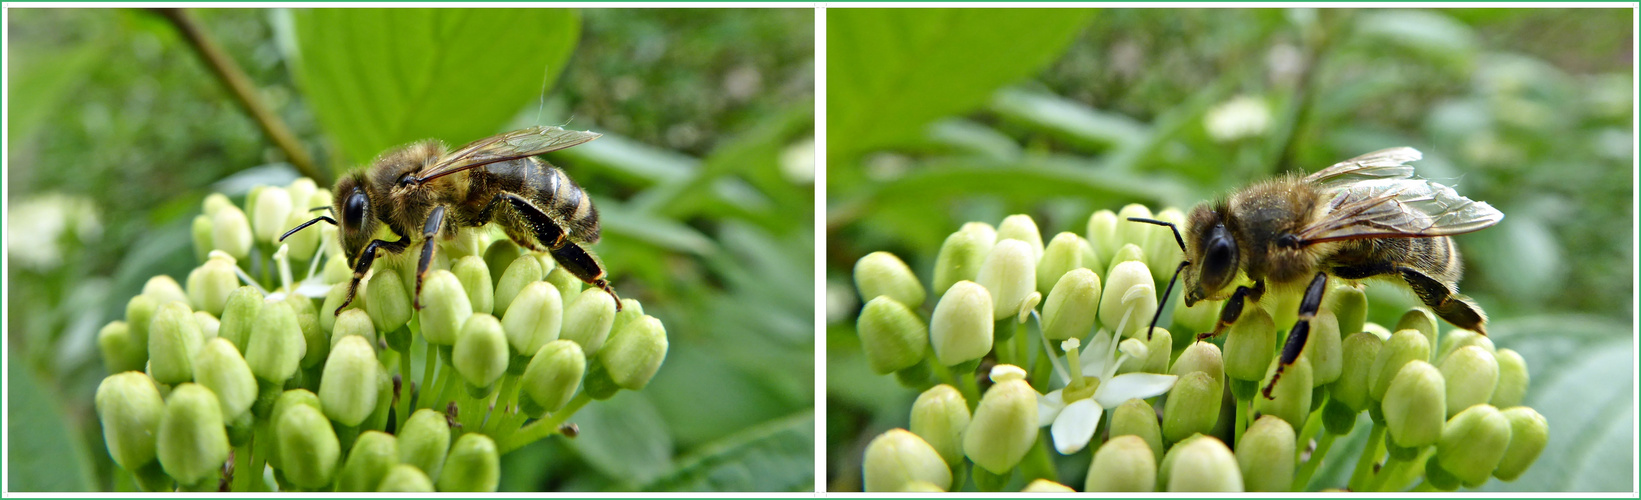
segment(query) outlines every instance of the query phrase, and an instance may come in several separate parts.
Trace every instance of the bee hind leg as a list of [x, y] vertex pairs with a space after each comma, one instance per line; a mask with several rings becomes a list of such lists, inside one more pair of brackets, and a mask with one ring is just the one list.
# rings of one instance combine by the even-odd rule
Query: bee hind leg
[[535, 234], [536, 240], [541, 244], [547, 246], [551, 255], [564, 269], [583, 281], [604, 290], [614, 298], [617, 312], [622, 309], [620, 298], [608, 283], [604, 269], [594, 256], [578, 244], [568, 239], [565, 229], [533, 204], [521, 197], [507, 192], [496, 196], [508, 202], [523, 219]]
[[1292, 365], [1302, 352], [1307, 342], [1310, 331], [1310, 323], [1320, 308], [1327, 281], [1327, 274], [1319, 272], [1308, 285], [1299, 307], [1298, 319], [1287, 337], [1280, 355], [1279, 362], [1270, 383], [1263, 388], [1262, 393], [1266, 399], [1273, 399], [1272, 390], [1282, 375], [1285, 368]]
[[445, 213], [445, 206], [435, 206], [426, 221], [422, 235], [423, 239], [423, 245], [418, 263], [413, 298], [413, 308], [421, 310], [420, 296], [424, 279], [429, 269], [435, 246], [435, 239], [442, 229]]
[[1485, 326], [1487, 319], [1485, 313], [1468, 297], [1458, 294], [1448, 285], [1418, 270], [1402, 266], [1398, 271], [1416, 295], [1438, 315], [1451, 324], [1486, 335]]
[[391, 242], [379, 239], [371, 241], [361, 252], [354, 267], [346, 298], [340, 306], [332, 314], [339, 315], [355, 298], [359, 284], [370, 269], [375, 258], [378, 249], [388, 251], [392, 253], [402, 253], [408, 246], [408, 239], [402, 237], [398, 240]]

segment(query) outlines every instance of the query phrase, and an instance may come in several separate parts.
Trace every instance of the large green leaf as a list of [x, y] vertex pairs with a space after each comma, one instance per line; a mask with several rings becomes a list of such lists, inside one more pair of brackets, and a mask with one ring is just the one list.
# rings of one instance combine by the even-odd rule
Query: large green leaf
[[334, 143], [338, 158], [350, 166], [364, 162], [383, 150], [417, 140], [435, 138], [460, 144], [493, 134], [555, 81], [574, 49], [580, 32], [580, 15], [576, 11], [555, 9], [306, 9], [292, 13], [291, 31], [297, 43], [293, 66], [316, 117]]
[[20, 362], [8, 362], [7, 367], [7, 382], [9, 393], [7, 411], [8, 455], [16, 459], [9, 462], [7, 473], [10, 491], [60, 492], [65, 491], [89, 491], [93, 485], [83, 444], [68, 429], [68, 421], [39, 379]]
[[580, 428], [580, 435], [571, 443], [589, 465], [630, 489], [658, 478], [672, 467], [673, 443], [665, 421], [644, 393], [624, 391], [609, 399], [589, 405], [576, 415], [573, 421]]
[[922, 138], [924, 125], [940, 117], [972, 110], [985, 104], [996, 89], [1031, 75], [1056, 58], [1084, 25], [1093, 11], [1057, 9], [839, 9], [828, 12], [828, 149], [832, 161], [848, 161], [855, 155], [875, 147]]
[[777, 420], [744, 430], [725, 439], [705, 446], [698, 452], [682, 459], [679, 467], [653, 486], [652, 491], [734, 491], [757, 492], [788, 491], [812, 491], [814, 448], [814, 414], [806, 411], [800, 414]]

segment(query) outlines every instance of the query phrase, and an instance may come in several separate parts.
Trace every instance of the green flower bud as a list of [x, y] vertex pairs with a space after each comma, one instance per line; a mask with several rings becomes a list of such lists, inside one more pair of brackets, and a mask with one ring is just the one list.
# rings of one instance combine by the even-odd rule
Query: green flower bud
[[1363, 324], [1363, 332], [1371, 333], [1377, 337], [1382, 341], [1388, 341], [1393, 333], [1387, 328], [1371, 321]]
[[[313, 258], [319, 248], [321, 233], [317, 228], [309, 228], [292, 234], [284, 240], [283, 244], [288, 245], [291, 256], [304, 262]], [[289, 228], [293, 228], [311, 219], [312, 215], [299, 207], [291, 212], [283, 225], [280, 234]]]
[[584, 285], [582, 281], [561, 267], [549, 271], [545, 280], [558, 289], [562, 297], [576, 297], [583, 291]]
[[406, 464], [399, 464], [392, 466], [377, 488], [377, 492], [425, 492], [430, 493], [435, 491], [432, 482], [424, 472], [414, 466]]
[[335, 319], [335, 327], [332, 333], [331, 342], [331, 349], [334, 353], [335, 346], [348, 336], [360, 336], [370, 345], [374, 345], [376, 341], [376, 332], [367, 313], [361, 310], [351, 309], [345, 311]]
[[214, 192], [207, 195], [202, 202], [202, 210], [204, 214], [209, 216], [214, 214], [223, 208], [233, 206], [232, 202], [225, 194]]
[[287, 301], [265, 301], [259, 309], [247, 343], [245, 358], [252, 371], [259, 379], [278, 384], [282, 383], [294, 374], [306, 352], [306, 342], [294, 311]]
[[474, 310], [460, 280], [452, 272], [443, 270], [434, 270], [424, 279], [422, 291], [421, 310], [417, 311], [422, 334], [430, 344], [445, 346], [453, 345], [457, 338], [457, 333], [472, 315]]
[[[1153, 458], [1163, 456], [1163, 444], [1160, 424], [1154, 408], [1143, 400], [1135, 398], [1124, 402], [1113, 411], [1109, 429], [1113, 441], [1117, 436], [1130, 435], [1142, 439], [1149, 447]], [[1148, 481], [1147, 489], [1152, 488], [1153, 481]]]
[[1428, 337], [1416, 330], [1404, 329], [1395, 332], [1384, 344], [1369, 371], [1369, 377], [1372, 381], [1369, 387], [1371, 396], [1376, 400], [1383, 400], [1386, 390], [1405, 364], [1414, 360], [1429, 360], [1430, 347]]
[[249, 251], [253, 243], [250, 222], [244, 213], [237, 207], [230, 204], [216, 211], [211, 217], [212, 228], [211, 232], [213, 249], [222, 251], [237, 259], [246, 259], [249, 255]]
[[[271, 430], [277, 439], [277, 424], [288, 410], [297, 406], [308, 406], [317, 411], [321, 410], [319, 397], [306, 389], [294, 389], [280, 392], [277, 386], [270, 384], [265, 381], [259, 381], [259, 388], [262, 392], [256, 405], [252, 405], [254, 413], [264, 402], [269, 393], [275, 395], [274, 400], [266, 414], [257, 414], [258, 419], [266, 418]], [[276, 469], [283, 469], [280, 464], [279, 447], [271, 443], [265, 449], [268, 453], [268, 464]]]
[[[928, 338], [938, 362], [943, 365], [950, 366], [983, 357], [991, 351], [994, 336], [993, 307], [992, 297], [988, 289], [974, 282], [961, 281], [951, 286], [938, 302], [931, 317]], [[901, 362], [906, 366], [916, 364], [914, 360]], [[916, 341], [923, 341], [920, 332]], [[922, 354], [920, 349], [916, 357], [921, 358]]]
[[1133, 244], [1144, 249], [1152, 228], [1165, 229], [1158, 226], [1130, 221], [1129, 218], [1155, 218], [1149, 208], [1140, 204], [1130, 204], [1120, 208], [1116, 214], [1116, 234], [1119, 241], [1118, 246], [1129, 244]]
[[1038, 438], [1038, 421], [1037, 394], [1024, 379], [1025, 371], [1011, 365], [999, 365], [993, 368], [993, 379], [995, 383], [982, 397], [965, 432], [964, 447], [966, 456], [977, 465], [997, 474], [1006, 474], [1022, 459]]
[[570, 340], [578, 343], [589, 356], [596, 355], [610, 335], [616, 313], [614, 299], [600, 289], [592, 288], [581, 291], [572, 302], [567, 302], [559, 338]]
[[1496, 348], [1491, 339], [1484, 335], [1470, 330], [1460, 329], [1454, 329], [1442, 338], [1435, 358], [1438, 364], [1453, 352], [1461, 348], [1474, 345], [1483, 348], [1491, 354], [1496, 354]]
[[166, 275], [157, 275], [150, 278], [145, 284], [141, 293], [154, 298], [160, 303], [174, 301], [189, 304], [191, 300], [176, 280]]
[[645, 387], [663, 362], [668, 350], [668, 342], [663, 324], [656, 317], [644, 316], [627, 325], [611, 339], [607, 346], [597, 354], [611, 379], [623, 389], [640, 390]]
[[211, 217], [206, 214], [202, 214], [195, 217], [192, 222], [191, 231], [192, 240], [194, 247], [196, 260], [203, 261], [211, 250], [213, 250], [212, 229], [212, 224]]
[[364, 308], [370, 316], [373, 324], [383, 333], [393, 332], [408, 322], [413, 312], [409, 290], [397, 272], [390, 269], [380, 269], [374, 273], [367, 283], [363, 284], [365, 297]]
[[1235, 380], [1259, 380], [1264, 377], [1267, 369], [1275, 357], [1277, 347], [1278, 333], [1273, 320], [1268, 312], [1261, 307], [1245, 307], [1240, 319], [1230, 325], [1224, 344], [1224, 362], [1226, 375]]
[[586, 370], [586, 359], [580, 346], [568, 340], [555, 340], [542, 346], [531, 359], [521, 378], [522, 392], [529, 401], [546, 411], [557, 411], [569, 402], [583, 378]]
[[1192, 372], [1201, 372], [1212, 378], [1216, 386], [1224, 384], [1224, 364], [1219, 347], [1209, 342], [1198, 341], [1191, 344], [1180, 354], [1169, 373], [1182, 377]]
[[962, 437], [971, 417], [966, 401], [958, 390], [949, 385], [941, 384], [923, 392], [915, 401], [911, 410], [910, 429], [938, 452], [945, 463], [956, 464], [963, 460]]
[[488, 387], [505, 373], [509, 359], [507, 340], [499, 322], [493, 316], [486, 314], [473, 314], [463, 327], [457, 337], [452, 353], [452, 364], [465, 381], [476, 387]]
[[[862, 343], [862, 348], [873, 371], [880, 374], [886, 374], [915, 365], [925, 356], [929, 343], [925, 333], [927, 329], [921, 320], [903, 304], [887, 296], [878, 296], [867, 303], [857, 318], [857, 330]], [[985, 309], [989, 333], [991, 322], [989, 320], [990, 307]], [[987, 337], [988, 351], [990, 336], [988, 332]], [[939, 317], [939, 306], [935, 318]]]
[[1499, 375], [1497, 385], [1489, 402], [1497, 407], [1503, 407], [1507, 408], [1521, 404], [1529, 384], [1529, 373], [1525, 360], [1516, 352], [1510, 349], [1499, 349], [1495, 355], [1499, 370]]
[[1042, 257], [1037, 264], [1036, 276], [1037, 280], [1036, 289], [1039, 293], [1047, 295], [1066, 273], [1074, 269], [1089, 267], [1083, 261], [1084, 252], [1082, 239], [1074, 233], [1064, 232], [1055, 235], [1043, 252]]
[[635, 299], [626, 298], [620, 300], [620, 309], [616, 314], [615, 318], [612, 323], [611, 330], [612, 334], [618, 332], [625, 326], [633, 321], [641, 318], [645, 316], [642, 303]]
[[318, 410], [306, 405], [295, 405], [283, 413], [275, 424], [276, 445], [279, 449], [280, 460], [285, 478], [292, 483], [308, 488], [317, 488], [330, 484], [335, 474], [340, 456], [340, 444], [329, 420]]
[[[1112, 257], [1123, 244], [1117, 234], [1119, 221], [1116, 214], [1109, 210], [1100, 210], [1091, 215], [1087, 223], [1085, 236], [1097, 255], [1107, 258]], [[1092, 263], [1098, 268], [1108, 268], [1109, 261]]]
[[[525, 254], [524, 250], [511, 240], [503, 238], [493, 241], [485, 250], [483, 257], [488, 268], [505, 270], [519, 257]], [[500, 274], [492, 273], [492, 279], [499, 283]], [[493, 288], [497, 283], [492, 283]]]
[[[1048, 339], [1057, 341], [1074, 337], [1082, 338], [1092, 329], [1100, 301], [1101, 285], [1099, 278], [1092, 270], [1080, 268], [1063, 273], [1048, 295], [1043, 311], [1043, 333]], [[1057, 245], [1051, 244], [1048, 254], [1053, 255], [1057, 253]], [[1055, 242], [1061, 241], [1056, 237]]]
[[153, 318], [159, 307], [160, 301], [153, 297], [145, 295], [136, 295], [128, 302], [126, 310], [126, 322], [132, 337], [132, 343], [137, 349], [133, 355], [133, 359], [141, 359], [146, 363], [149, 357], [148, 346], [150, 334], [149, 333]]
[[1445, 383], [1439, 371], [1427, 362], [1414, 359], [1402, 367], [1389, 385], [1383, 398], [1382, 407], [1386, 425], [1394, 444], [1407, 448], [1419, 448], [1433, 444], [1440, 438], [1446, 414], [1445, 401]]
[[516, 295], [526, 286], [530, 283], [542, 280], [547, 271], [542, 268], [539, 260], [530, 254], [523, 254], [512, 262], [501, 275], [494, 294], [494, 312], [499, 315], [503, 315]]
[[864, 301], [880, 296], [887, 296], [903, 304], [913, 307], [920, 306], [926, 297], [924, 289], [917, 277], [903, 261], [891, 253], [879, 251], [866, 255], [856, 262], [853, 273], [855, 284]]
[[1287, 421], [1267, 414], [1255, 421], [1237, 441], [1236, 456], [1247, 491], [1267, 492], [1288, 491], [1292, 484], [1297, 455], [1295, 430]]
[[374, 349], [364, 337], [350, 334], [338, 342], [336, 350], [331, 353], [324, 367], [318, 393], [326, 416], [345, 426], [358, 426], [376, 407], [378, 380], [381, 370]]
[[[1124, 220], [1122, 222], [1136, 227], [1145, 237], [1142, 247], [1145, 251], [1145, 261], [1155, 281], [1161, 283], [1171, 278], [1173, 269], [1184, 259], [1184, 255], [1174, 237], [1174, 232], [1170, 228]], [[1178, 209], [1170, 207], [1155, 214], [1155, 219], [1173, 223], [1178, 227], [1186, 227], [1184, 213]]]
[[1111, 260], [1106, 275], [1108, 278], [1117, 265], [1123, 262], [1144, 262], [1144, 252], [1142, 248], [1137, 245], [1131, 244], [1125, 244], [1118, 248]]
[[1458, 350], [1441, 362], [1440, 371], [1446, 386], [1446, 397], [1447, 417], [1452, 418], [1460, 412], [1474, 405], [1487, 403], [1491, 398], [1499, 379], [1499, 365], [1492, 354], [1480, 346], [1469, 346]]
[[1065, 485], [1048, 480], [1039, 478], [1034, 480], [1021, 490], [1024, 493], [1075, 493], [1075, 490]]
[[[492, 280], [489, 269], [481, 257], [474, 255], [470, 255], [456, 260], [452, 266], [452, 273], [457, 277], [462, 290], [467, 293], [468, 301], [472, 308], [472, 312], [487, 313], [492, 313], [494, 304], [494, 288], [495, 284]], [[427, 286], [424, 282], [424, 294]]]
[[[339, 312], [344, 312], [348, 310], [356, 310], [365, 311], [363, 306], [365, 299], [364, 291], [369, 281], [368, 278], [360, 283], [359, 292], [346, 307], [342, 307], [343, 300], [347, 297], [348, 282], [342, 282], [331, 286], [320, 308], [321, 314], [319, 314], [320, 326], [327, 331], [334, 332], [336, 318]], [[337, 311], [340, 306], [341, 311]], [[335, 262], [334, 258], [331, 262]]]
[[1143, 262], [1133, 261], [1124, 261], [1114, 266], [1106, 281], [1100, 304], [1099, 315], [1100, 324], [1107, 329], [1117, 333], [1121, 339], [1138, 335], [1142, 338], [1157, 307], [1156, 291], [1149, 271]]
[[[1130, 340], [1144, 343], [1146, 356], [1142, 358], [1133, 358], [1121, 365], [1118, 370], [1118, 374], [1137, 372], [1152, 373], [1167, 373], [1169, 369], [1169, 363], [1173, 347], [1171, 334], [1168, 330], [1159, 327], [1152, 331], [1150, 340], [1145, 340], [1144, 335], [1123, 341], [1126, 342]], [[1222, 376], [1222, 370], [1217, 374]]]
[[156, 436], [165, 408], [165, 404], [153, 380], [141, 372], [129, 371], [112, 375], [104, 379], [99, 386], [94, 400], [107, 448], [115, 462], [128, 471], [136, 471], [156, 459]]
[[194, 359], [194, 380], [209, 389], [219, 398], [221, 414], [226, 421], [236, 421], [249, 410], [258, 393], [256, 381], [249, 367], [233, 344], [225, 339], [216, 338], [204, 343]]
[[864, 489], [868, 492], [901, 491], [909, 481], [925, 481], [943, 490], [950, 487], [952, 479], [950, 470], [937, 451], [919, 436], [903, 429], [893, 429], [871, 440], [867, 447], [862, 462]]
[[404, 430], [398, 433], [399, 458], [402, 463], [413, 465], [431, 476], [437, 476], [442, 469], [450, 442], [450, 430], [444, 415], [431, 409], [421, 409], [412, 414], [404, 426]]
[[1509, 421], [1511, 428], [1511, 436], [1505, 453], [1493, 475], [1504, 481], [1513, 481], [1529, 468], [1546, 446], [1549, 437], [1547, 423], [1543, 416], [1530, 407], [1515, 407], [1504, 410], [1502, 414]]
[[1240, 467], [1234, 454], [1218, 439], [1205, 436], [1182, 442], [1168, 453], [1173, 456], [1169, 467], [1167, 491], [1174, 492], [1242, 492], [1244, 488]]
[[193, 358], [204, 340], [199, 325], [186, 305], [175, 302], [167, 302], [156, 312], [151, 324], [148, 349], [152, 375], [158, 383], [170, 385], [186, 382], [193, 378]]
[[277, 239], [291, 226], [287, 226], [292, 210], [291, 199], [288, 193], [280, 187], [270, 186], [264, 188], [253, 200], [248, 200], [251, 211], [251, 221], [256, 239], [264, 244], [273, 245], [277, 244]]
[[1330, 311], [1335, 315], [1341, 335], [1348, 335], [1361, 332], [1366, 320], [1368, 309], [1366, 294], [1361, 288], [1335, 279], [1334, 283], [1327, 292], [1322, 309], [1326, 311]]
[[202, 339], [207, 340], [217, 338], [220, 330], [220, 321], [210, 314], [203, 311], [194, 311], [192, 314], [196, 322], [201, 329]]
[[995, 233], [988, 234], [978, 231], [960, 230], [949, 235], [942, 245], [936, 259], [933, 284], [935, 294], [943, 295], [952, 285], [959, 281], [972, 281], [977, 278], [979, 269], [994, 243]]
[[1410, 310], [1402, 316], [1398, 322], [1394, 331], [1398, 331], [1411, 329], [1419, 332], [1426, 338], [1428, 347], [1426, 352], [1427, 356], [1426, 361], [1431, 361], [1435, 359], [1429, 357], [1429, 349], [1439, 346], [1438, 337], [1439, 330], [1436, 316], [1428, 307], [1418, 306]]
[[105, 368], [109, 373], [118, 373], [128, 371], [142, 371], [147, 360], [136, 356], [147, 351], [146, 345], [139, 349], [135, 344], [135, 340], [127, 323], [123, 321], [113, 321], [103, 327], [98, 333], [98, 342]]
[[1045, 250], [1040, 230], [1033, 219], [1029, 215], [1021, 214], [1007, 216], [997, 227], [997, 234], [996, 238], [998, 242], [1008, 239], [1014, 239], [1027, 243], [1032, 250], [1032, 258], [1033, 262], [1040, 260]]
[[1490, 477], [1503, 459], [1512, 437], [1511, 421], [1496, 408], [1485, 404], [1478, 404], [1456, 414], [1440, 432], [1435, 458], [1445, 470], [1457, 477], [1467, 487], [1479, 487]]
[[545, 282], [538, 281], [528, 285], [516, 296], [502, 320], [503, 329], [514, 352], [521, 356], [536, 353], [544, 344], [559, 339], [563, 318], [563, 301], [557, 289]]
[[1330, 389], [1332, 400], [1343, 403], [1353, 412], [1366, 411], [1373, 401], [1369, 388], [1373, 379], [1370, 373], [1383, 345], [1383, 341], [1372, 333], [1358, 332], [1347, 337], [1342, 344], [1342, 353], [1341, 374]]
[[1310, 332], [1303, 350], [1304, 357], [1310, 359], [1313, 367], [1313, 384], [1320, 386], [1336, 381], [1342, 373], [1342, 341], [1337, 319], [1333, 313], [1323, 309], [1315, 315], [1310, 323]]
[[[1170, 327], [1185, 332], [1209, 332], [1216, 324], [1224, 305], [1225, 301], [1221, 300], [1205, 300], [1188, 307], [1184, 304], [1183, 295], [1177, 287], [1171, 299], [1175, 304], [1172, 317], [1173, 321]], [[1232, 325], [1238, 324], [1244, 320], [1240, 320]], [[1263, 370], [1262, 363], [1258, 369]], [[1248, 314], [1245, 309], [1244, 315]]]
[[217, 397], [208, 389], [197, 384], [183, 383], [171, 392], [158, 426], [156, 446], [157, 457], [165, 472], [182, 485], [194, 485], [219, 476], [222, 467], [229, 455], [230, 448]]
[[326, 359], [329, 353], [330, 339], [319, 323], [318, 319], [319, 314], [311, 299], [305, 296], [297, 294], [290, 294], [285, 296], [284, 301], [291, 305], [304, 339], [305, 349], [301, 364], [302, 368], [311, 368], [317, 366]]
[[337, 477], [337, 492], [352, 492], [375, 491], [377, 487], [399, 461], [399, 454], [397, 440], [393, 435], [373, 430], [369, 430], [362, 433], [354, 443]]
[[490, 437], [476, 433], [466, 433], [456, 440], [450, 451], [443, 470], [438, 481], [438, 490], [446, 492], [495, 492], [499, 484], [500, 474], [499, 456], [496, 444]]
[[1177, 442], [1193, 434], [1211, 432], [1218, 420], [1223, 394], [1223, 385], [1207, 373], [1200, 371], [1190, 371], [1184, 373], [1171, 390], [1165, 404], [1162, 425], [1163, 436], [1170, 442]]
[[981, 265], [976, 282], [986, 288], [993, 301], [993, 320], [999, 320], [1015, 316], [1019, 311], [1020, 305], [1035, 288], [1036, 282], [1035, 272], [1036, 264], [1032, 248], [1028, 243], [1017, 240], [1004, 239], [996, 244]]
[[[324, 264], [321, 272], [322, 282], [344, 285], [340, 288], [346, 289], [346, 285], [351, 281], [352, 270], [347, 264], [346, 257], [342, 255], [342, 250], [338, 249], [333, 254], [329, 252], [329, 248], [340, 248], [333, 241], [337, 239], [334, 235], [334, 228], [324, 227], [321, 236], [325, 242], [329, 261]], [[334, 311], [336, 306], [341, 304], [340, 299], [327, 310]]]
[[1093, 456], [1085, 481], [1084, 487], [1086, 492], [1153, 492], [1156, 484], [1157, 464], [1152, 447], [1139, 437], [1132, 435], [1121, 435], [1113, 437], [1097, 449]]
[[[1293, 428], [1303, 428], [1306, 419], [1311, 412], [1313, 393], [1313, 367], [1305, 356], [1301, 355], [1292, 365], [1287, 367], [1271, 389], [1271, 398], [1266, 398], [1262, 393], [1254, 398], [1254, 409], [1261, 414], [1275, 416], [1284, 420]], [[1280, 359], [1273, 359], [1259, 385], [1261, 389], [1270, 386], [1276, 370], [1280, 363]]]

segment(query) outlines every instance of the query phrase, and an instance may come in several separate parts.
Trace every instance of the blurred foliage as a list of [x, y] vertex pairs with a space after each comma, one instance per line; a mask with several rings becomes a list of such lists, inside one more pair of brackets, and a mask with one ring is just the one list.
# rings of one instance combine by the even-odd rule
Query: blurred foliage
[[[914, 393], [868, 371], [853, 326], [859, 304], [850, 274], [856, 260], [872, 251], [892, 251], [927, 278], [942, 239], [965, 221], [998, 222], [1011, 213], [1031, 214], [1047, 237], [1061, 231], [1083, 232], [1090, 213], [1134, 202], [1185, 209], [1249, 182], [1283, 172], [1311, 171], [1368, 151], [1405, 144], [1425, 152], [1416, 175], [1454, 186], [1471, 199], [1487, 201], [1508, 215], [1498, 227], [1455, 238], [1469, 264], [1461, 288], [1490, 312], [1495, 343], [1522, 352], [1534, 376], [1527, 403], [1543, 410], [1551, 425], [1552, 448], [1520, 481], [1487, 485], [1488, 490], [1575, 491], [1628, 489], [1633, 477], [1634, 389], [1632, 199], [1634, 64], [1630, 9], [1469, 9], [1433, 10], [1302, 9], [1115, 9], [1092, 12], [1054, 11], [1054, 19], [1090, 19], [1076, 31], [1018, 21], [1036, 14], [1028, 10], [885, 12], [848, 9], [829, 13], [828, 211], [827, 216], [828, 490], [858, 490], [861, 452], [872, 435], [903, 426]], [[964, 18], [984, 19], [990, 33], [930, 44], [911, 35], [888, 35], [874, 29], [890, 17], [907, 33], [937, 33]], [[1384, 284], [1367, 287], [1379, 314], [1417, 304], [1409, 292]], [[925, 66], [894, 61], [900, 51], [920, 51], [918, 61], [964, 60], [931, 79]], [[958, 89], [990, 98], [928, 105], [913, 95], [953, 95]], [[872, 138], [849, 138], [859, 123], [876, 123]], [[872, 82], [909, 82], [902, 87], [863, 94]], [[1323, 470], [1314, 484], [1334, 484], [1327, 475], [1351, 472]], [[1333, 453], [1361, 453], [1342, 441]], [[1373, 316], [1370, 320], [1393, 325], [1396, 318]]]
[[[257, 84], [261, 96], [332, 171], [341, 171], [397, 143], [431, 137], [455, 144], [530, 125], [559, 124], [602, 132], [605, 138], [549, 157], [592, 194], [604, 215], [604, 240], [595, 247], [623, 295], [636, 297], [668, 325], [672, 351], [648, 392], [618, 396], [600, 411], [577, 415], [580, 438], [546, 440], [503, 457], [503, 490], [813, 490], [813, 10], [803, 9], [472, 10], [281, 10], [209, 9], [190, 12]], [[194, 265], [187, 228], [205, 193], [222, 190], [238, 200], [253, 183], [285, 183], [296, 175], [169, 24], [151, 12], [121, 9], [22, 9], [10, 11], [8, 140], [8, 383], [14, 397], [7, 417], [13, 457], [48, 444], [66, 452], [39, 467], [9, 469], [12, 490], [132, 490], [131, 478], [108, 459], [90, 400], [105, 373], [96, 355], [96, 328], [124, 314], [125, 303], [155, 273], [180, 278]], [[361, 45], [354, 37], [394, 41], [388, 45]]]

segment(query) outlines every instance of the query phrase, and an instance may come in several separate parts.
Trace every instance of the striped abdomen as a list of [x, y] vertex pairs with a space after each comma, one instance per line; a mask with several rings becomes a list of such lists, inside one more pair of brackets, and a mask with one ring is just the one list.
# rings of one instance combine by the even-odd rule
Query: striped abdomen
[[503, 191], [514, 193], [528, 200], [562, 227], [567, 234], [567, 239], [580, 243], [596, 243], [600, 235], [598, 214], [590, 198], [583, 189], [559, 169], [534, 158], [526, 159], [487, 165], [482, 173], [478, 172], [471, 179], [470, 193], [486, 193], [491, 196]]

